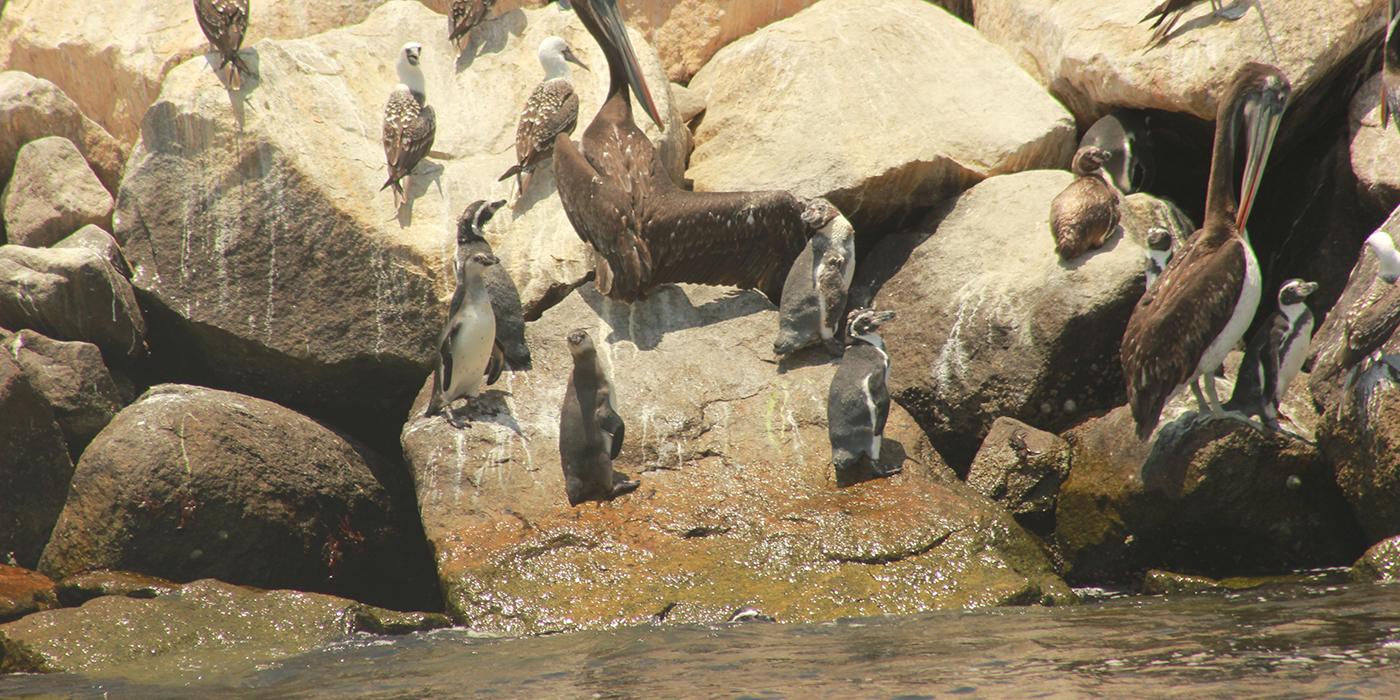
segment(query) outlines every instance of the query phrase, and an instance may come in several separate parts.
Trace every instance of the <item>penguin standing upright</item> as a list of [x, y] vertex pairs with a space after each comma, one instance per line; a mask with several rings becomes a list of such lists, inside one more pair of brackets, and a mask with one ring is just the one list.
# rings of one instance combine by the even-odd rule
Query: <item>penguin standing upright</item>
[[568, 382], [560, 414], [559, 445], [567, 497], [572, 507], [589, 500], [605, 501], [635, 490], [640, 482], [627, 479], [613, 469], [612, 462], [620, 453], [625, 433], [625, 424], [613, 407], [611, 385], [599, 362], [593, 341], [586, 331], [579, 329], [568, 333], [567, 340], [573, 361], [573, 369]]
[[890, 476], [903, 470], [900, 465], [884, 466], [880, 463], [882, 436], [889, 411], [890, 397], [888, 389], [889, 359], [882, 339], [878, 333], [879, 326], [895, 317], [895, 312], [862, 308], [851, 311], [849, 318], [847, 348], [830, 386], [827, 407], [828, 429], [838, 486], [846, 486], [869, 478]]
[[1146, 256], [1148, 261], [1146, 276], [1146, 288], [1149, 292], [1154, 288], [1157, 279], [1162, 273], [1174, 255], [1175, 249], [1175, 240], [1171, 234], [1165, 227], [1153, 226], [1148, 229], [1146, 238], [1147, 242]]
[[774, 343], [774, 354], [787, 355], [817, 344], [824, 344], [833, 357], [842, 353], [839, 336], [855, 267], [854, 229], [846, 218], [827, 200], [818, 198], [809, 202], [802, 215], [803, 222], [814, 234], [794, 262], [785, 280], [780, 307], [778, 335]]
[[1304, 300], [1317, 289], [1317, 283], [1292, 278], [1283, 284], [1278, 294], [1278, 307], [1250, 339], [1238, 373], [1234, 392], [1224, 408], [1260, 417], [1269, 428], [1278, 429], [1279, 407], [1291, 382], [1298, 374], [1308, 354], [1315, 320]]
[[445, 409], [448, 422], [459, 429], [465, 426], [460, 414], [451, 407], [457, 399], [468, 399], [468, 412], [471, 408], [470, 401], [479, 393], [484, 374], [486, 385], [495, 384], [505, 364], [502, 349], [496, 341], [496, 322], [484, 280], [484, 270], [498, 263], [498, 259], [487, 253], [474, 253], [457, 267], [457, 285], [451, 303], [447, 320], [438, 342], [438, 361], [434, 371], [432, 393], [425, 415], [434, 415]]
[[[519, 371], [531, 369], [532, 364], [531, 355], [525, 339], [525, 321], [517, 287], [503, 265], [493, 265], [484, 270], [484, 279], [496, 322], [496, 341], [502, 348], [505, 358], [512, 370]], [[456, 265], [461, 266], [473, 255], [479, 253], [493, 254], [493, 250], [485, 238], [485, 226], [504, 204], [504, 199], [491, 202], [477, 200], [467, 206], [458, 220], [457, 236]]]

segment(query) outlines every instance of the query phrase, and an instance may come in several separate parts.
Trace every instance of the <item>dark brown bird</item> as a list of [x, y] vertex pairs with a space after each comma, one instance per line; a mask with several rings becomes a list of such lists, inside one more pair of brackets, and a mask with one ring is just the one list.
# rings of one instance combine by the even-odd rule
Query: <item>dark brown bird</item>
[[[1261, 273], [1244, 228], [1291, 89], [1285, 76], [1274, 67], [1251, 63], [1240, 68], [1219, 105], [1203, 227], [1194, 234], [1191, 245], [1172, 259], [1152, 290], [1144, 294], [1132, 314], [1123, 337], [1120, 354], [1130, 405], [1140, 439], [1148, 438], [1157, 424], [1163, 407], [1172, 395], [1190, 383], [1203, 414], [1225, 415], [1215, 392], [1214, 377], [1226, 354], [1241, 340], [1255, 315], [1261, 296]], [[1238, 197], [1232, 179], [1240, 145], [1245, 146], [1245, 161]], [[1196, 382], [1204, 377], [1208, 403]]]
[[788, 269], [813, 232], [801, 219], [806, 203], [783, 191], [718, 193], [684, 191], [669, 178], [650, 141], [633, 121], [629, 87], [648, 116], [661, 127], [661, 119], [634, 54], [616, 0], [574, 0], [573, 9], [607, 56], [611, 82], [606, 100], [576, 146], [565, 133], [556, 136], [554, 152], [556, 178], [561, 202], [577, 234], [595, 249], [596, 286], [605, 296], [624, 301], [640, 299], [659, 284], [684, 282], [760, 289], [776, 301]]
[[517, 180], [517, 189], [523, 195], [535, 168], [553, 154], [555, 137], [560, 134], [572, 134], [576, 127], [579, 105], [578, 96], [569, 78], [568, 63], [573, 63], [587, 70], [587, 66], [578, 58], [562, 38], [552, 35], [543, 40], [538, 51], [539, 60], [545, 71], [545, 80], [536, 86], [530, 95], [522, 112], [516, 134], [517, 164], [508, 169], [498, 180], [502, 181], [514, 176]]
[[431, 106], [426, 105], [425, 80], [419, 64], [422, 48], [417, 42], [405, 43], [401, 49], [396, 69], [400, 81], [391, 93], [386, 105], [382, 131], [382, 138], [389, 174], [381, 190], [392, 186], [396, 210], [407, 203], [412, 171], [430, 150], [435, 138], [435, 113]]
[[[1202, 0], [1165, 0], [1139, 21], [1141, 23], [1155, 18], [1152, 46], [1164, 43], [1180, 19], [1190, 7], [1199, 4]], [[1239, 9], [1226, 9], [1220, 0], [1209, 0], [1213, 11], [1217, 17], [1233, 21], [1243, 16], [1247, 10], [1248, 6], [1242, 3]]]
[[497, 0], [453, 0], [450, 7], [449, 16], [449, 39], [457, 51], [461, 51], [467, 41], [469, 32], [484, 21]]
[[244, 75], [255, 75], [238, 54], [246, 34], [249, 16], [249, 0], [194, 0], [194, 6], [199, 24], [204, 34], [221, 56], [221, 62], [216, 70], [222, 74], [227, 69], [227, 79], [230, 90], [237, 91], [241, 89]]
[[1077, 151], [1072, 162], [1072, 172], [1077, 176], [1051, 203], [1050, 224], [1057, 252], [1062, 260], [1069, 260], [1077, 257], [1089, 250], [1101, 247], [1117, 225], [1120, 217], [1118, 195], [1102, 176], [1101, 168], [1112, 156], [1107, 150], [1087, 145]]

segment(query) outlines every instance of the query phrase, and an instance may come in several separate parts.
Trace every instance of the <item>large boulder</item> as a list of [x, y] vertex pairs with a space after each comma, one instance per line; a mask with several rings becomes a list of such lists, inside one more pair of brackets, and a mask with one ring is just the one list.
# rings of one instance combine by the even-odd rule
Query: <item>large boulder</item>
[[[119, 198], [115, 232], [134, 268], [134, 282], [170, 322], [164, 330], [203, 364], [193, 374], [233, 390], [273, 399], [345, 425], [366, 416], [402, 416], [427, 371], [452, 290], [455, 219], [472, 200], [506, 198], [514, 184], [495, 181], [514, 160], [514, 133], [521, 106], [541, 76], [535, 51], [545, 35], [562, 35], [595, 72], [575, 71], [584, 124], [594, 115], [607, 80], [604, 57], [573, 14], [554, 7], [503, 14], [477, 28], [476, 49], [456, 57], [443, 38], [446, 20], [421, 4], [402, 0], [384, 4], [361, 25], [302, 40], [259, 42], [255, 47], [259, 78], [247, 83], [245, 100], [231, 103], [203, 58], [173, 68], [146, 119]], [[553, 191], [552, 173], [539, 172], [519, 209], [503, 208], [491, 222], [487, 238], [513, 277], [526, 310], [536, 310], [582, 281], [592, 268], [588, 249], [573, 231]], [[428, 100], [437, 113], [436, 154], [422, 164], [403, 214], [395, 219], [391, 193], [380, 190], [386, 171], [380, 129], [385, 100], [394, 85], [398, 48], [409, 40], [422, 40]], [[685, 128], [675, 119], [659, 143], [678, 175], [685, 156]], [[651, 50], [637, 44], [663, 109], [667, 109], [664, 76]]]
[[92, 250], [108, 261], [113, 267], [124, 276], [130, 278], [131, 274], [130, 266], [115, 239], [108, 232], [97, 226], [89, 225], [82, 228], [53, 244], [52, 248], [74, 248]]
[[1021, 524], [1037, 534], [1049, 534], [1053, 529], [1053, 520], [1058, 492], [1070, 469], [1071, 453], [1069, 444], [1059, 436], [1038, 429], [1011, 418], [1000, 417], [993, 422], [972, 463], [967, 476], [967, 484], [983, 495], [1005, 507]]
[[828, 0], [723, 48], [689, 83], [708, 105], [687, 174], [698, 190], [785, 189], [803, 196], [828, 198], [861, 230], [877, 227], [952, 195], [989, 176], [1029, 169], [1067, 166], [1077, 143], [1072, 117], [1001, 50], [943, 9], [919, 0]]
[[75, 472], [68, 499], [38, 568], [55, 579], [96, 568], [123, 569], [183, 581], [210, 576], [236, 583], [329, 592], [392, 605], [414, 606], [431, 604], [431, 573], [421, 541], [413, 538], [411, 503], [395, 503], [390, 491], [402, 483], [392, 464], [308, 419], [273, 403], [231, 393], [182, 385], [163, 385], [153, 388], [118, 415], [85, 451]]
[[52, 408], [44, 397], [32, 384], [21, 365], [10, 354], [0, 352], [0, 445], [4, 445], [0, 452], [0, 561], [12, 561], [32, 569], [36, 564], [63, 507], [73, 470], [73, 465]]
[[146, 354], [145, 321], [130, 282], [98, 252], [81, 248], [38, 249], [15, 245], [0, 246], [0, 325], [14, 329], [31, 328], [55, 339], [91, 342], [98, 346], [109, 362], [142, 358]]
[[657, 46], [662, 61], [671, 80], [684, 83], [689, 81], [720, 49], [731, 42], [773, 22], [786, 18], [814, 4], [817, 0], [776, 0], [756, 3], [751, 0], [622, 0], [621, 5], [626, 19], [637, 26], [651, 43]]
[[75, 145], [65, 137], [47, 136], [25, 144], [16, 157], [13, 173], [0, 196], [0, 209], [3, 213], [7, 242], [34, 247], [49, 246], [87, 224], [110, 228], [113, 198], [90, 168]]
[[1112, 235], [1104, 247], [1067, 262], [1058, 259], [1048, 221], [1051, 201], [1073, 178], [1064, 171], [1035, 171], [991, 178], [944, 205], [910, 231], [886, 237], [863, 262], [854, 294], [876, 288], [875, 306], [897, 310], [902, 316], [884, 332], [893, 368], [891, 384], [897, 400], [916, 417], [955, 467], [965, 468], [996, 417], [1007, 416], [1053, 431], [1063, 430], [1087, 412], [1121, 403], [1123, 387], [1118, 357], [1123, 328], [1144, 287], [1146, 229], [1152, 225], [1166, 226], [1179, 236], [1183, 233], [1169, 204], [1139, 193], [1122, 200], [1121, 232]]
[[82, 114], [76, 104], [53, 83], [21, 71], [0, 71], [0, 188], [6, 183], [13, 169], [16, 155], [24, 144], [46, 136], [61, 136], [73, 142], [110, 194], [116, 192], [128, 150], [100, 126]]
[[7, 622], [32, 613], [57, 607], [59, 603], [53, 580], [36, 572], [0, 563], [0, 623]]
[[[735, 607], [750, 604], [782, 620], [796, 622], [950, 608], [1071, 599], [1036, 542], [1008, 514], [954, 479], [909, 416], [896, 408], [888, 421], [883, 459], [904, 468], [903, 474], [838, 490], [831, 465], [824, 400], [836, 366], [814, 355], [777, 365], [770, 354], [778, 313], [760, 294], [668, 285], [631, 307], [602, 298], [590, 287], [580, 289], [526, 328], [535, 361], [532, 373], [509, 375], [483, 399], [496, 409], [459, 432], [439, 416], [412, 418], [403, 430], [403, 447], [416, 481], [425, 531], [433, 543], [449, 612], [475, 629], [516, 633], [635, 624], [659, 615], [672, 622], [722, 621]], [[573, 364], [564, 339], [573, 328], [588, 329], [612, 378], [615, 405], [628, 426], [617, 469], [642, 481], [637, 491], [606, 504], [567, 505], [558, 448], [559, 409]]]
[[[209, 44], [198, 25], [192, 3], [167, 0], [89, 0], [56, 2], [52, 0], [10, 0], [0, 21], [0, 68], [25, 71], [53, 82], [76, 103], [84, 114], [96, 121], [124, 145], [136, 141], [142, 116], [158, 95], [163, 77], [173, 67], [208, 50]], [[253, 0], [245, 48], [264, 38], [287, 38], [307, 36], [359, 21], [384, 0], [330, 0], [318, 3], [312, 12], [301, 0]]]
[[286, 590], [261, 590], [203, 579], [149, 600], [110, 595], [89, 602], [80, 607], [46, 611], [0, 627], [0, 672], [65, 672], [100, 678], [196, 678], [234, 683], [269, 664], [355, 637], [356, 632], [403, 633], [444, 627], [448, 622], [441, 615], [395, 612], [327, 595]]
[[62, 430], [70, 455], [76, 461], [86, 446], [126, 403], [130, 396], [124, 396], [104, 362], [100, 350], [93, 344], [76, 341], [58, 341], [26, 328], [5, 338], [5, 333], [0, 332], [0, 350], [12, 357], [24, 371], [33, 386], [49, 403]]
[[1400, 205], [1400, 142], [1400, 115], [1392, 115], [1389, 128], [1382, 128], [1380, 121], [1379, 96], [1381, 77], [1378, 73], [1357, 91], [1350, 106], [1349, 121], [1351, 166], [1358, 181], [1357, 186], [1364, 200], [1372, 206], [1388, 212]]

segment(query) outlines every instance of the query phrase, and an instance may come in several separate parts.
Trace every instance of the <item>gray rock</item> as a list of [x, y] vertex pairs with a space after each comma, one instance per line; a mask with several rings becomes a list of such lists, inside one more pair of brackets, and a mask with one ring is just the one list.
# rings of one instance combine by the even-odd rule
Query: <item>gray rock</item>
[[41, 393], [34, 388], [23, 369], [10, 354], [0, 352], [0, 445], [5, 446], [0, 451], [0, 562], [12, 559], [23, 567], [34, 568], [64, 504], [73, 470], [73, 465], [52, 408]]
[[124, 276], [130, 279], [131, 273], [130, 266], [115, 239], [106, 231], [96, 225], [87, 225], [57, 242], [51, 246], [58, 249], [69, 248], [86, 249], [96, 252], [109, 262], [113, 267]]
[[82, 114], [77, 105], [53, 83], [21, 71], [0, 71], [0, 189], [7, 182], [14, 167], [16, 157], [22, 145], [47, 136], [62, 136], [73, 143], [110, 193], [116, 193], [128, 150], [100, 126]]
[[5, 338], [0, 331], [0, 351], [10, 355], [23, 369], [31, 384], [49, 403], [62, 430], [71, 457], [75, 462], [92, 439], [121, 409], [131, 397], [123, 395], [104, 363], [100, 350], [90, 343], [74, 341], [56, 341], [27, 328]]
[[1365, 202], [1382, 211], [1391, 211], [1400, 205], [1400, 168], [1395, 164], [1400, 163], [1400, 128], [1397, 124], [1398, 115], [1392, 115], [1389, 128], [1382, 128], [1380, 121], [1379, 96], [1381, 77], [1378, 73], [1362, 86], [1353, 97], [1349, 112], [1350, 156], [1352, 169], [1358, 181], [1358, 189]]
[[1053, 518], [1059, 487], [1069, 473], [1071, 453], [1069, 444], [1054, 434], [1039, 430], [1014, 419], [1002, 417], [995, 420], [974, 459], [967, 477], [967, 484], [983, 495], [1005, 507], [1022, 525], [1039, 534], [1049, 534], [1053, 529]]
[[86, 224], [109, 227], [113, 204], [112, 197], [89, 167], [79, 150], [65, 137], [49, 136], [25, 144], [18, 152], [13, 173], [0, 196], [0, 208], [3, 212], [6, 234], [10, 243], [34, 247], [49, 246]]
[[14, 245], [0, 246], [0, 325], [11, 328], [32, 328], [54, 339], [91, 342], [101, 348], [107, 361], [134, 360], [144, 356], [146, 324], [130, 282], [97, 252], [84, 249], [38, 249]]

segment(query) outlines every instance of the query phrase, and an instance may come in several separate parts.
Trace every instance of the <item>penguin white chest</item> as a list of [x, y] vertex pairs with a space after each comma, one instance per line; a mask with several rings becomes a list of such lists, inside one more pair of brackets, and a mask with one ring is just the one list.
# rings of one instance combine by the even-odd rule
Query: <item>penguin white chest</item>
[[1234, 243], [1243, 247], [1245, 261], [1244, 278], [1228, 322], [1219, 334], [1209, 345], [1198, 363], [1195, 376], [1203, 376], [1213, 374], [1217, 368], [1221, 366], [1226, 356], [1239, 342], [1247, 330], [1257, 310], [1262, 293], [1262, 281], [1256, 257], [1250, 245], [1244, 239], [1239, 239]]
[[478, 303], [465, 306], [459, 314], [460, 325], [452, 344], [451, 352], [453, 359], [452, 375], [447, 395], [452, 399], [477, 395], [484, 378], [484, 373], [492, 352], [495, 335], [495, 319], [489, 303]]
[[1281, 351], [1279, 372], [1276, 383], [1275, 402], [1282, 402], [1289, 385], [1301, 370], [1309, 351], [1313, 328], [1313, 321], [1310, 315], [1295, 321]]

